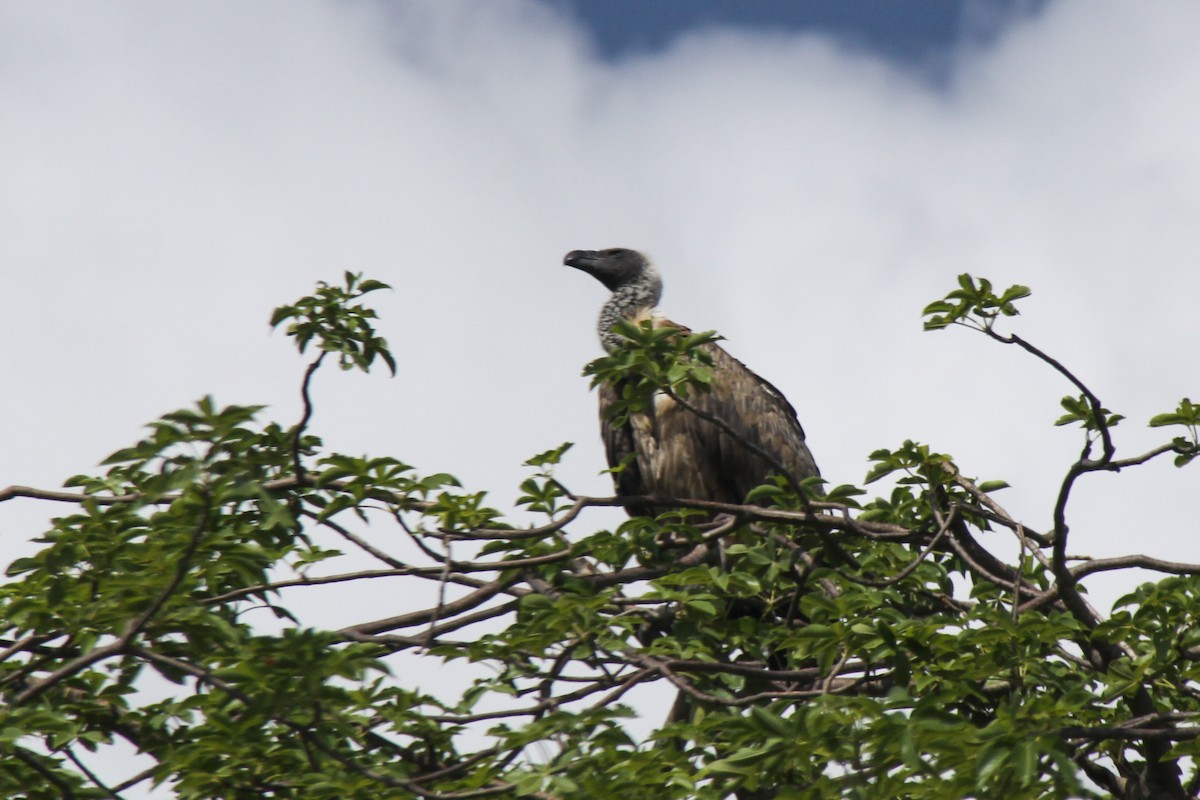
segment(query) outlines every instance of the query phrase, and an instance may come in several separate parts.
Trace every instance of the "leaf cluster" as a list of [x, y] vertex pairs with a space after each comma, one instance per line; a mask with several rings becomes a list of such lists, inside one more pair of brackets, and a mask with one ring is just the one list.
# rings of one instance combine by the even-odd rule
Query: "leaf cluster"
[[301, 298], [294, 303], [275, 308], [269, 323], [273, 329], [290, 320], [286, 330], [302, 354], [314, 340], [320, 351], [337, 354], [342, 370], [357, 369], [367, 372], [376, 358], [380, 358], [394, 376], [397, 366], [385, 339], [377, 335], [371, 322], [377, 315], [373, 309], [361, 305], [360, 299], [369, 293], [391, 287], [381, 281], [362, 278], [362, 274], [346, 271], [343, 277], [344, 287], [321, 282], [314, 293]]
[[630, 414], [646, 412], [653, 406], [655, 396], [662, 393], [686, 399], [691, 392], [709, 392], [713, 377], [711, 351], [705, 347], [722, 339], [712, 331], [695, 333], [668, 326], [656, 327], [651, 319], [637, 323], [621, 319], [613, 329], [622, 336], [622, 341], [614, 351], [591, 362], [584, 368], [583, 375], [591, 377], [593, 388], [605, 383], [619, 388], [619, 396], [613, 407], [614, 424], [624, 425]]
[[997, 295], [990, 281], [982, 278], [978, 279], [965, 273], [958, 276], [959, 288], [948, 293], [945, 298], [931, 303], [924, 308], [922, 315], [929, 318], [924, 323], [925, 330], [940, 330], [955, 324], [990, 330], [999, 316], [1011, 317], [1017, 315], [1016, 301], [1031, 295], [1031, 289], [1022, 285], [1012, 285]]

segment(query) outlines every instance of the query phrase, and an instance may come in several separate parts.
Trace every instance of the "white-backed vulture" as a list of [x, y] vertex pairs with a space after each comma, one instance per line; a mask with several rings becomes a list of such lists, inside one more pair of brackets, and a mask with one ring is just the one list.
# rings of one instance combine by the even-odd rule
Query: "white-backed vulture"
[[[687, 403], [720, 420], [753, 448], [722, 431], [717, 425], [681, 406], [666, 394], [660, 394], [650, 412], [631, 414], [627, 425], [615, 426], [608, 410], [620, 395], [621, 387], [602, 384], [599, 391], [601, 427], [609, 465], [616, 468], [630, 454], [637, 456], [614, 476], [618, 496], [654, 495], [742, 504], [748, 492], [780, 470], [754, 450], [764, 451], [796, 482], [819, 474], [795, 411], [780, 391], [715, 344], [704, 344], [712, 359], [711, 392], [691, 392]], [[623, 338], [612, 329], [622, 317], [636, 322], [651, 319], [655, 327], [670, 326], [688, 334], [690, 330], [655, 313], [663, 284], [653, 264], [642, 253], [622, 247], [596, 251], [576, 250], [566, 254], [563, 263], [592, 275], [613, 293], [599, 316], [598, 331], [602, 345], [610, 353]], [[630, 509], [630, 513], [645, 513], [646, 509]]]

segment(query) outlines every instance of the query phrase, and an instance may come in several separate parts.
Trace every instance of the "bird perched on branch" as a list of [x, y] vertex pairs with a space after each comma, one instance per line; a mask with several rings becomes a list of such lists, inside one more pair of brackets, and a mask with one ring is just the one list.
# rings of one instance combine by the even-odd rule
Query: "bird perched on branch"
[[[793, 484], [819, 474], [795, 411], [782, 393], [715, 343], [700, 345], [711, 357], [711, 391], [690, 392], [686, 400], [660, 391], [650, 409], [630, 414], [625, 425], [616, 425], [609, 410], [621, 396], [621, 386], [602, 382], [599, 392], [601, 425], [609, 466], [615, 468], [633, 456], [614, 476], [618, 496], [655, 495], [741, 504], [752, 489], [766, 482], [771, 473], [781, 474]], [[595, 251], [578, 249], [565, 255], [564, 264], [590, 274], [612, 292], [599, 316], [598, 331], [603, 348], [611, 354], [623, 338], [613, 327], [622, 319], [637, 323], [650, 319], [654, 328], [669, 326], [686, 336], [692, 331], [655, 313], [662, 291], [662, 280], [652, 263], [641, 253], [624, 247]]]

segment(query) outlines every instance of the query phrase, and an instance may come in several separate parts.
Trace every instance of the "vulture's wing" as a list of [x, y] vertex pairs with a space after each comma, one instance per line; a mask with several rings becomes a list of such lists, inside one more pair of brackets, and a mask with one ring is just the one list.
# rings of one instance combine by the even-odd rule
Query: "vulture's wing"
[[[602, 433], [610, 466], [615, 467], [632, 454], [624, 469], [613, 477], [619, 496], [654, 494], [741, 503], [752, 489], [762, 484], [777, 468], [738, 439], [745, 440], [769, 454], [798, 480], [819, 474], [794, 409], [779, 390], [713, 343], [704, 347], [713, 356], [711, 392], [691, 391], [687, 403], [724, 423], [738, 436], [732, 437], [715, 424], [691, 412], [663, 396], [647, 413], [632, 415], [626, 426], [615, 426], [609, 418], [609, 409], [619, 396], [620, 386], [601, 385], [599, 394]], [[663, 320], [659, 324], [678, 328], [684, 336], [692, 332], [685, 327]], [[632, 514], [650, 513], [649, 509], [629, 509]]]
[[[624, 463], [624, 467], [613, 475], [614, 486], [617, 496], [625, 497], [652, 494], [651, 490], [644, 480], [638, 458], [639, 451], [635, 439], [634, 426], [628, 423], [620, 426], [614, 424], [610, 416], [612, 408], [619, 396], [620, 387], [604, 382], [598, 388], [601, 431], [609, 467], [616, 468]], [[626, 507], [630, 514], [635, 516], [649, 513], [650, 511]]]
[[[804, 432], [793, 407], [779, 390], [715, 344], [705, 346], [713, 358], [713, 379], [710, 392], [692, 392], [687, 400], [691, 405], [721, 420], [740, 437], [773, 456], [797, 481], [821, 474], [806, 444]], [[726, 434], [715, 425], [693, 414], [687, 414], [689, 432], [702, 442], [702, 450], [714, 460], [732, 502], [742, 502], [749, 491], [765, 482], [767, 476], [779, 470], [747, 446]]]

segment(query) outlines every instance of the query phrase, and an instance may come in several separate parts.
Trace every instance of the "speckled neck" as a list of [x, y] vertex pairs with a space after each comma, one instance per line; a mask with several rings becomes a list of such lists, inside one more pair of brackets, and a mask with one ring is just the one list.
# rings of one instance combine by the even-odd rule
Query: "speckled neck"
[[641, 313], [653, 309], [659, 302], [662, 292], [662, 282], [655, 268], [647, 263], [636, 277], [618, 287], [601, 309], [597, 328], [602, 346], [610, 354], [624, 338], [613, 330], [614, 325], [622, 318], [635, 318]]

